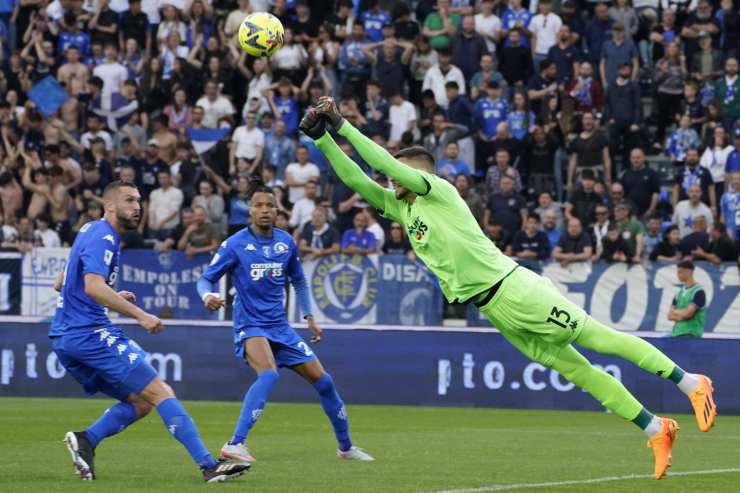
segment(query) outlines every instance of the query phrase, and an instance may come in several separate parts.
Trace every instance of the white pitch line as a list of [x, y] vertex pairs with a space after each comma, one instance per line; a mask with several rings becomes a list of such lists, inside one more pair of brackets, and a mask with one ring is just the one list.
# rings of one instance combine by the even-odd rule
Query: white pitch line
[[[559, 487], [565, 486], [595, 484], [608, 482], [619, 481], [654, 478], [652, 474], [643, 474], [639, 475], [634, 475], [614, 476], [581, 480], [571, 480], [551, 482], [535, 483], [501, 484], [491, 485], [473, 488], [469, 488], [437, 491], [432, 493], [484, 493], [502, 491], [523, 490], [536, 488]], [[740, 468], [728, 468], [724, 469], [718, 469], [676, 472], [669, 473], [669, 477], [684, 476], [693, 476], [708, 475], [740, 472]]]

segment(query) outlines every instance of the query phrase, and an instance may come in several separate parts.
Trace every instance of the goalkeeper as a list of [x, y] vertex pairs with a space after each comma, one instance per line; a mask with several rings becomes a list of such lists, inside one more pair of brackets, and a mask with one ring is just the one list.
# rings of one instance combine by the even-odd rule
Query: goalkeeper
[[[686, 372], [648, 342], [635, 336], [606, 327], [561, 294], [551, 281], [519, 266], [504, 254], [485, 236], [465, 203], [451, 184], [434, 175], [434, 157], [422, 147], [410, 147], [402, 150], [394, 157], [343, 119], [331, 98], [322, 98], [303, 118], [300, 127], [326, 156], [339, 178], [388, 218], [404, 225], [414, 251], [439, 280], [443, 293], [450, 302], [473, 303], [511, 344], [532, 360], [555, 370], [581, 388], [587, 391], [613, 413], [633, 422], [646, 433], [655, 456], [654, 476], [657, 480], [664, 476], [671, 460], [671, 450], [679, 428], [673, 419], [654, 416], [616, 379], [594, 366], [573, 347], [573, 343], [604, 354], [619, 356], [660, 377], [671, 380], [690, 398], [700, 430], [709, 431], [717, 417], [711, 380], [705, 376]], [[339, 147], [326, 130], [329, 124], [342, 136], [346, 138], [371, 167], [393, 179], [395, 191], [384, 189], [369, 178]]]

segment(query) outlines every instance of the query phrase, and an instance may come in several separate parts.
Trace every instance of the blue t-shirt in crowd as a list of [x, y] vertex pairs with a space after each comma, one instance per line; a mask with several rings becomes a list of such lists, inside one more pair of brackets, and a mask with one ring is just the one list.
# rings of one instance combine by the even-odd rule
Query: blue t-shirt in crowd
[[512, 111], [507, 116], [507, 121], [510, 131], [515, 139], [521, 140], [528, 134], [530, 129], [535, 125], [535, 114], [531, 111], [527, 112], [521, 111]]
[[63, 53], [71, 45], [77, 46], [83, 56], [87, 56], [90, 52], [90, 39], [87, 33], [81, 32], [74, 34], [64, 31], [59, 34], [58, 43], [58, 52]]
[[376, 248], [377, 244], [375, 236], [369, 230], [365, 230], [359, 235], [354, 227], [344, 232], [341, 242], [341, 248], [344, 249], [350, 246], [355, 246], [362, 249], [369, 249]]
[[[527, 9], [523, 8], [517, 12], [507, 7], [502, 16], [502, 21], [503, 29], [507, 30], [511, 30], [517, 22], [521, 22], [521, 27], [524, 31], [528, 28], [532, 15]], [[529, 47], [530, 45], [529, 38], [525, 35], [520, 35], [520, 45], [524, 47]], [[510, 46], [510, 42], [507, 36], [504, 43], [506, 47]]]
[[486, 137], [490, 138], [495, 134], [497, 125], [502, 122], [506, 121], [509, 110], [509, 106], [506, 100], [502, 97], [492, 100], [486, 96], [478, 100], [474, 108], [475, 121], [477, 129], [481, 130]]
[[731, 152], [728, 156], [725, 166], [725, 171], [727, 175], [728, 175], [734, 172], [740, 172], [740, 150], [736, 149]]
[[282, 119], [286, 125], [286, 135], [293, 135], [297, 132], [299, 121], [299, 114], [298, 105], [295, 99], [291, 97], [284, 99], [280, 96], [276, 96], [274, 100], [277, 111], [280, 113]]
[[383, 41], [382, 29], [385, 24], [390, 24], [392, 20], [388, 12], [382, 10], [378, 12], [368, 11], [363, 12], [360, 16], [360, 19], [364, 24], [365, 31], [369, 38], [374, 42]]
[[470, 167], [464, 162], [460, 160], [452, 160], [444, 159], [437, 162], [436, 166], [437, 172], [440, 176], [445, 176], [449, 178], [453, 178], [460, 174], [464, 174], [466, 176], [470, 176]]

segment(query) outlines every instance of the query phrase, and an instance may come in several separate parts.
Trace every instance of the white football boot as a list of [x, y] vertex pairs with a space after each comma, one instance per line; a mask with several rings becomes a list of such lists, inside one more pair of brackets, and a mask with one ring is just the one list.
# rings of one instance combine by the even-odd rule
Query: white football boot
[[349, 450], [345, 451], [337, 450], [337, 456], [341, 459], [347, 460], [370, 461], [375, 461], [375, 459], [364, 451], [364, 450], [353, 445]]
[[220, 451], [219, 456], [223, 459], [238, 463], [251, 464], [256, 462], [256, 459], [253, 457], [244, 443], [232, 445], [226, 442]]

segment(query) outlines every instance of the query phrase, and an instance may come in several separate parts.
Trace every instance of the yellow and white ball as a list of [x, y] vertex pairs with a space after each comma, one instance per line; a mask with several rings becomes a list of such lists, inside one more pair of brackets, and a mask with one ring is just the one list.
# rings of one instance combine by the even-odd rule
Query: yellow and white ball
[[246, 17], [240, 26], [238, 33], [238, 38], [239, 44], [244, 51], [250, 55], [256, 57], [269, 57], [279, 50], [283, 46], [284, 38], [284, 29], [282, 24], [278, 18], [271, 14], [266, 12], [259, 12], [250, 14]]

